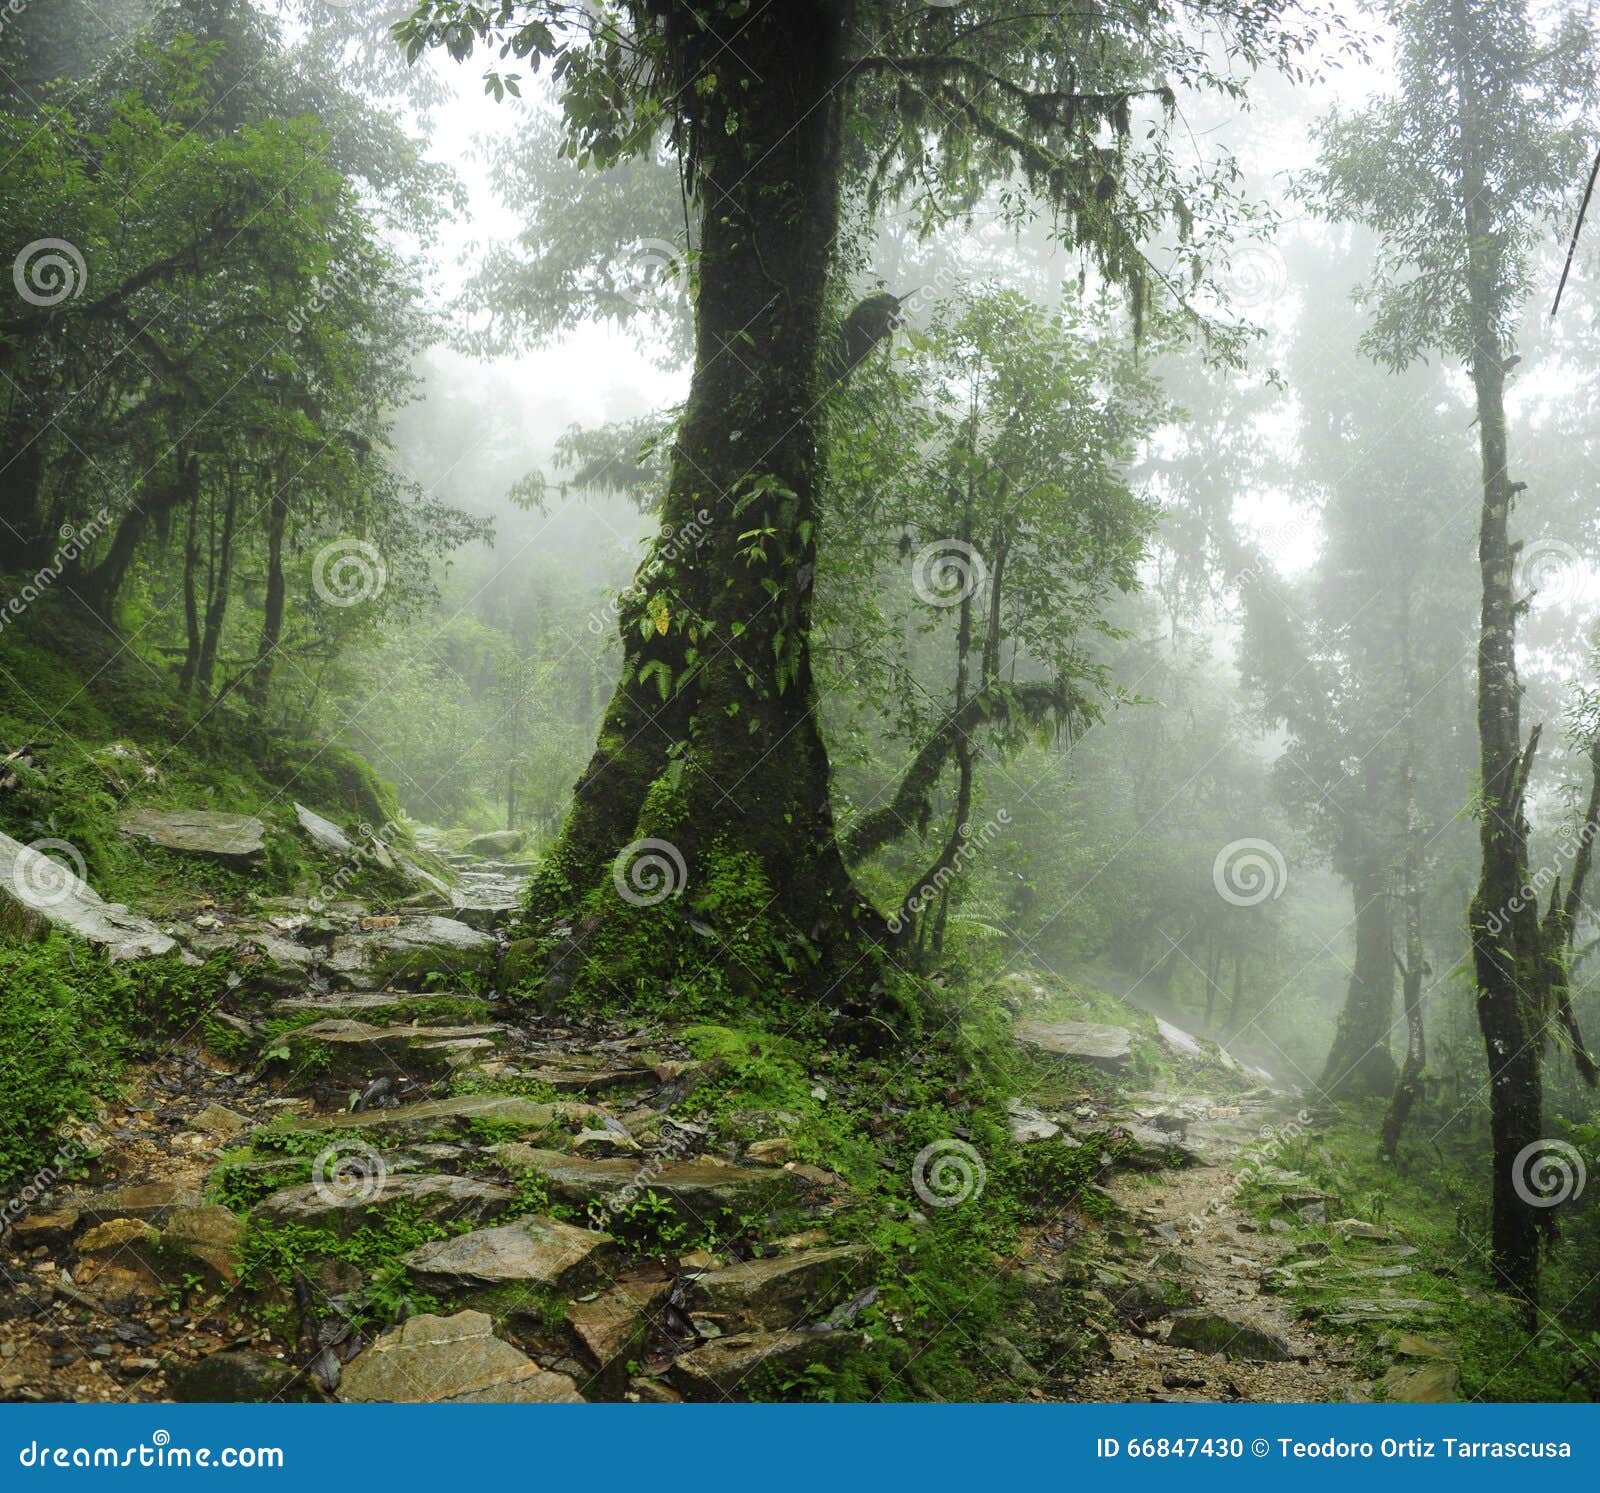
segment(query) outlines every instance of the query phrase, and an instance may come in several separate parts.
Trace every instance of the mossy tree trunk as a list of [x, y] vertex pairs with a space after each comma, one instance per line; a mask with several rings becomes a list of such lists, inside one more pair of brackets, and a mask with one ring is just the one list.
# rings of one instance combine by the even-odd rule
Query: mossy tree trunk
[[791, 4], [761, 9], [718, 63], [717, 97], [701, 132], [697, 329], [693, 382], [672, 452], [660, 535], [621, 605], [622, 673], [560, 838], [534, 886], [534, 914], [568, 916], [596, 894], [626, 885], [630, 849], [646, 839], [666, 841], [683, 859], [681, 898], [704, 913], [705, 890], [719, 865], [769, 889], [771, 917], [818, 947], [868, 916], [842, 861], [830, 805], [828, 759], [819, 733], [810, 647], [818, 517], [820, 403], [825, 393], [820, 355], [830, 263], [839, 221], [841, 66], [849, 6]]

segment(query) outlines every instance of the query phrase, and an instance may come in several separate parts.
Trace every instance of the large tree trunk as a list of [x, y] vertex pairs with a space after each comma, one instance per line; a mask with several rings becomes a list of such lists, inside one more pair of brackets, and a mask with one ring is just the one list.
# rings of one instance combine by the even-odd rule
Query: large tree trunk
[[1356, 938], [1355, 961], [1336, 1033], [1319, 1085], [1325, 1093], [1339, 1097], [1391, 1094], [1395, 1080], [1395, 1065], [1388, 1046], [1395, 1005], [1395, 978], [1391, 946], [1391, 916], [1386, 873], [1382, 863], [1369, 856], [1359, 860], [1351, 876]]
[[[819, 733], [809, 645], [818, 522], [820, 350], [827, 283], [839, 212], [841, 59], [850, 6], [795, 1], [754, 10], [717, 60], [718, 88], [699, 133], [701, 223], [695, 364], [690, 393], [673, 449], [661, 533], [621, 608], [623, 675], [602, 721], [598, 747], [576, 787], [573, 808], [534, 888], [534, 913], [565, 916], [598, 891], [586, 927], [608, 908], [636, 923], [639, 913], [617, 902], [637, 841], [666, 840], [684, 860], [683, 902], [697, 904], [712, 881], [759, 892], [768, 918], [815, 944], [837, 945], [863, 911], [838, 849], [829, 797], [829, 762]], [[656, 970], [674, 966], [665, 947], [652, 950]], [[704, 943], [692, 951], [699, 966], [711, 951]]]

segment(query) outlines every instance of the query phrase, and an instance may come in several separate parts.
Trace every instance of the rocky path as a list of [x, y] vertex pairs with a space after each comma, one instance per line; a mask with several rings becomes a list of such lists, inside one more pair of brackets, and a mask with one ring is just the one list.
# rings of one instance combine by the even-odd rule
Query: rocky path
[[[496, 999], [515, 952], [500, 933], [525, 869], [461, 856], [436, 910], [266, 901], [244, 908], [201, 907], [159, 931], [194, 956], [227, 949], [240, 976], [235, 993], [184, 1042], [128, 1073], [119, 1099], [70, 1138], [9, 1209], [0, 1243], [0, 1397], [27, 1400], [663, 1401], [774, 1397], [853, 1351], [884, 1260], [839, 1230], [848, 1193], [841, 1177], [798, 1162], [781, 1113], [727, 1143], [706, 1110], [718, 1075], [661, 1028], [616, 1022], [569, 1026]], [[1219, 1100], [1169, 1092], [1072, 1094], [1053, 1080], [1013, 1105], [1012, 1143], [1099, 1147], [1102, 1218], [1091, 1250], [1044, 1218], [1014, 1265], [1068, 1344], [1069, 1378], [1031, 1371], [1013, 1343], [1000, 1354], [1018, 1370], [1005, 1398], [1340, 1400], [1371, 1396], [1371, 1338], [1387, 1333], [1388, 1396], [1449, 1399], [1456, 1389], [1448, 1347], [1420, 1334], [1434, 1304], [1400, 1294], [1416, 1252], [1262, 1157], [1262, 1142], [1306, 1121], [1294, 1100], [1267, 1087]], [[1017, 1039], [1048, 1057], [1121, 1074], [1147, 1046], [1242, 1087], [1263, 1076], [1160, 1022], [1151, 1033], [1083, 1022], [1022, 1019]], [[1262, 1223], [1239, 1202], [1245, 1174], [1280, 1189], [1284, 1215]], [[1355, 1336], [1318, 1331], [1289, 1294], [1308, 1280], [1329, 1287], [1321, 1325], [1358, 1329]]]
[[[28, 1400], [294, 1399], [429, 1400], [717, 1399], [771, 1393], [809, 1365], [833, 1362], [857, 1337], [848, 1327], [867, 1300], [868, 1252], [825, 1231], [839, 1178], [798, 1163], [782, 1134], [734, 1148], [716, 1145], [695, 1094], [713, 1074], [663, 1032], [621, 1024], [568, 1027], [501, 1005], [492, 994], [506, 950], [497, 929], [516, 902], [525, 867], [457, 856], [449, 913], [271, 902], [247, 908], [203, 907], [167, 930], [196, 955], [227, 948], [244, 974], [237, 993], [187, 1041], [127, 1074], [121, 1098], [69, 1139], [22, 1193], [0, 1243], [0, 1396]], [[484, 996], [436, 989], [445, 974]]]
[[[1284, 1135], [1314, 1137], [1317, 1122], [1292, 1098], [1278, 1094], [1264, 1102], [1218, 1105], [1158, 1093], [1140, 1096], [1143, 1102], [1189, 1116], [1179, 1168], [1118, 1173], [1106, 1188], [1136, 1232], [1122, 1259], [1104, 1265], [1096, 1278], [1117, 1318], [1104, 1361], [1087, 1372], [1073, 1397], [1107, 1401], [1440, 1401], [1460, 1398], [1453, 1345], [1431, 1331], [1454, 1284], [1427, 1271], [1416, 1250], [1392, 1230], [1340, 1214], [1340, 1200], [1274, 1163]], [[1243, 1183], [1257, 1182], [1277, 1203], [1264, 1221], [1241, 1197]], [[1310, 1298], [1295, 1290], [1306, 1283], [1317, 1289]]]

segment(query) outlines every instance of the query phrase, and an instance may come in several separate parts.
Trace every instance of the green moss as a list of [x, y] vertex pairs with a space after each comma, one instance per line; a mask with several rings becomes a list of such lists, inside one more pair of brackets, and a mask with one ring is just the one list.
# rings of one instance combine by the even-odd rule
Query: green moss
[[8, 1185], [48, 1165], [56, 1150], [55, 1134], [66, 1119], [87, 1119], [99, 1098], [112, 1093], [123, 1062], [151, 1037], [163, 1040], [188, 1032], [201, 1012], [213, 1008], [224, 987], [227, 966], [220, 959], [195, 970], [168, 958], [111, 966], [82, 946], [53, 933], [38, 943], [0, 942], [0, 1046], [12, 1067], [0, 1092], [0, 1185]]

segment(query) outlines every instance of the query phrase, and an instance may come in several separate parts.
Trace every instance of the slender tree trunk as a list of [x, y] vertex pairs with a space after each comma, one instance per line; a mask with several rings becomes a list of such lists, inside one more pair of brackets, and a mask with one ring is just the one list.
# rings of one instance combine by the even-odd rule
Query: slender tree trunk
[[1403, 904], [1405, 952], [1401, 970], [1407, 1037], [1406, 1055], [1381, 1134], [1381, 1150], [1392, 1163], [1396, 1158], [1400, 1136], [1422, 1093], [1426, 1053], [1422, 992], [1426, 971], [1422, 930], [1423, 899], [1422, 882], [1423, 835], [1416, 780], [1415, 695], [1411, 658], [1410, 596], [1408, 579], [1401, 587], [1401, 635], [1403, 704], [1406, 715], [1404, 780], [1406, 833]]
[[1236, 945], [1234, 951], [1234, 962], [1232, 992], [1228, 1022], [1231, 1036], [1237, 1036], [1245, 1027], [1244, 1000], [1245, 983], [1244, 978], [1245, 958], [1242, 945]]
[[199, 655], [193, 681], [202, 695], [210, 695], [229, 597], [235, 546], [234, 540], [238, 497], [238, 475], [231, 469], [226, 475], [224, 504], [220, 534], [215, 548]]
[[179, 679], [180, 691], [186, 695], [191, 693], [199, 660], [201, 640], [201, 627], [198, 591], [199, 543], [198, 539], [199, 505], [197, 500], [189, 506], [185, 533], [183, 573], [182, 579], [186, 637], [186, 649]]
[[1424, 1018], [1422, 997], [1425, 966], [1422, 932], [1421, 831], [1413, 764], [1408, 761], [1406, 772], [1407, 806], [1407, 841], [1404, 896], [1405, 952], [1402, 973], [1403, 1000], [1407, 1030], [1407, 1053], [1382, 1130], [1381, 1149], [1391, 1162], [1396, 1158], [1400, 1136], [1422, 1093], [1426, 1059]]
[[1481, 876], [1469, 915], [1478, 996], [1477, 1007], [1489, 1071], [1493, 1161], [1491, 1248], [1500, 1283], [1534, 1309], [1537, 1301], [1540, 1228], [1536, 1212], [1522, 1195], [1527, 1183], [1517, 1170], [1541, 1141], [1542, 1117], [1538, 991], [1542, 969], [1537, 908], [1523, 894], [1527, 865], [1524, 797], [1538, 732], [1524, 750], [1520, 718], [1521, 691], [1515, 659], [1515, 604], [1509, 518], [1511, 504], [1504, 394], [1506, 352], [1499, 335], [1502, 305], [1495, 221], [1475, 110], [1478, 94], [1466, 0], [1454, 0], [1452, 30], [1464, 164], [1461, 189], [1472, 341], [1472, 377], [1478, 421], [1482, 492], [1479, 544], [1481, 588], [1477, 713], [1482, 801], [1480, 822]]
[[281, 642], [286, 600], [286, 584], [283, 563], [283, 554], [288, 518], [288, 501], [281, 482], [274, 473], [272, 494], [269, 500], [267, 563], [262, 629], [246, 693], [247, 706], [251, 716], [259, 720], [265, 713], [276, 652]]
[[1215, 998], [1217, 993], [1222, 961], [1222, 951], [1220, 943], [1213, 939], [1208, 955], [1206, 978], [1204, 1030], [1208, 1036], [1214, 1031]]
[[[853, 887], [838, 848], [830, 802], [828, 760], [818, 729], [810, 644], [818, 524], [820, 355], [828, 276], [839, 216], [841, 68], [850, 4], [790, 2], [751, 10], [716, 58], [717, 87], [699, 133], [701, 218], [694, 374], [671, 460], [661, 535], [622, 605], [623, 670], [566, 823], [534, 886], [533, 911], [559, 917], [593, 896], [585, 926], [619, 916], [639, 921], [612, 890], [638, 840], [665, 840], [684, 858], [683, 894], [692, 906], [710, 881], [732, 877], [821, 958], [852, 968], [860, 958], [846, 947], [851, 928], [875, 921]], [[651, 951], [653, 973], [676, 967], [666, 936]], [[592, 935], [574, 954], [599, 958]]]

